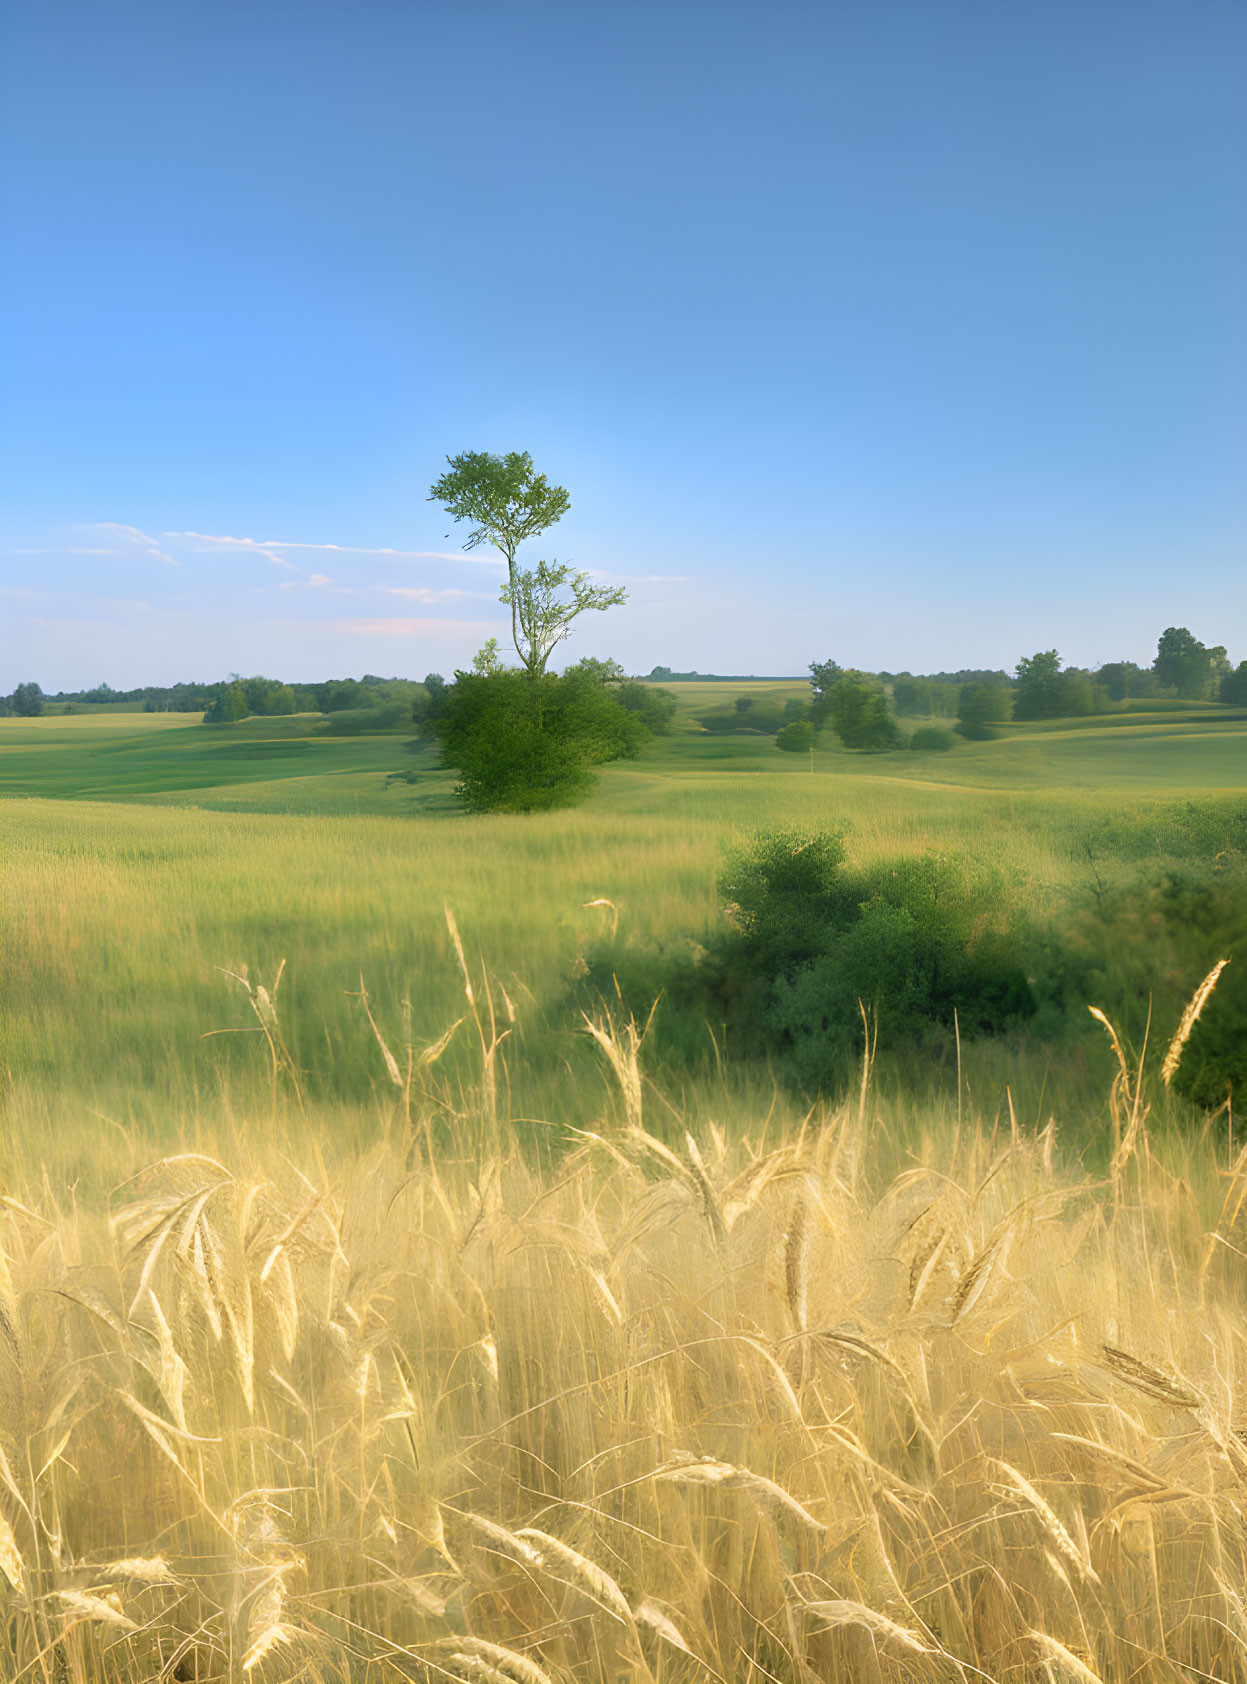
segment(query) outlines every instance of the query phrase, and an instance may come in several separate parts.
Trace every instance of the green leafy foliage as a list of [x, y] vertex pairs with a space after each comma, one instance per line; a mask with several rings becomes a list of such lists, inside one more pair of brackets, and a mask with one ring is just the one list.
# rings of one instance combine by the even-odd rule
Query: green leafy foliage
[[615, 692], [616, 698], [625, 709], [637, 715], [648, 731], [657, 736], [671, 735], [672, 723], [678, 705], [677, 698], [670, 690], [646, 683], [627, 681], [619, 684]]
[[1103, 710], [1108, 698], [1106, 690], [1095, 683], [1090, 673], [1078, 668], [1062, 669], [1060, 654], [1054, 649], [1019, 659], [1012, 717], [1020, 721], [1086, 716]]
[[810, 663], [815, 698], [810, 714], [816, 727], [829, 722], [846, 748], [866, 752], [881, 752], [902, 746], [902, 735], [892, 714], [888, 696], [881, 682], [872, 675], [852, 669], [842, 669], [833, 661]]
[[748, 972], [768, 986], [761, 1021], [769, 1045], [783, 1052], [802, 1086], [812, 1090], [840, 1080], [861, 1040], [861, 1006], [873, 1014], [882, 1046], [921, 1032], [924, 1025], [950, 1025], [955, 1011], [962, 1034], [991, 1033], [1034, 1011], [1034, 1002], [995, 888], [956, 862], [927, 855], [855, 872], [843, 867], [841, 839], [782, 832], [761, 836], [729, 861], [720, 890], [728, 898], [743, 884], [749, 895], [749, 908], [740, 919], [739, 939]]
[[587, 573], [559, 562], [540, 560], [535, 569], [514, 569], [499, 598], [504, 606], [512, 607], [516, 630], [516, 648], [524, 667], [535, 677], [545, 672], [551, 654], [571, 633], [573, 621], [585, 611], [605, 611], [628, 600], [625, 588], [593, 586]]
[[1234, 669], [1221, 678], [1219, 688], [1219, 700], [1223, 703], [1239, 706], [1247, 705], [1247, 661], [1243, 661]]
[[442, 711], [426, 721], [426, 728], [441, 744], [443, 762], [460, 772], [456, 793], [469, 810], [531, 813], [572, 805], [593, 787], [592, 767], [635, 754], [649, 733], [638, 715], [621, 706], [614, 692], [589, 673], [572, 671], [561, 677], [547, 673], [535, 678], [521, 670], [509, 669], [495, 672], [457, 674], [455, 685], [446, 687]]
[[545, 475], [535, 473], [531, 456], [526, 452], [510, 452], [503, 455], [471, 451], [447, 458], [448, 470], [431, 486], [428, 500], [440, 503], [457, 523], [467, 520], [472, 528], [463, 547], [469, 550], [490, 542], [512, 563], [519, 545], [555, 524], [570, 507], [570, 496], [564, 488], [550, 485]]
[[43, 713], [45, 697], [39, 684], [32, 682], [25, 682], [17, 685], [12, 696], [12, 713], [21, 717], [38, 717]]
[[718, 885], [725, 916], [722, 930], [705, 948], [605, 954], [589, 967], [588, 990], [618, 992], [633, 1013], [664, 997], [657, 1032], [665, 1051], [697, 1056], [706, 1050], [705, 1026], [720, 1029], [728, 1053], [769, 1062], [808, 1094], [837, 1087], [861, 1055], [864, 1007], [882, 1048], [951, 1036], [955, 1017], [963, 1037], [997, 1033], [1032, 1015], [1037, 1007], [1021, 961], [1021, 936], [1006, 917], [998, 885], [958, 860], [925, 855], [859, 869], [847, 862], [844, 838], [836, 833], [788, 829], [762, 832], [728, 855]]
[[1175, 689], [1181, 699], [1204, 700], [1216, 696], [1223, 679], [1232, 671], [1224, 646], [1207, 647], [1185, 627], [1169, 627], [1160, 636], [1153, 669], [1159, 683], [1165, 687]]
[[991, 740], [999, 735], [994, 725], [1008, 718], [1011, 706], [1010, 693], [1000, 685], [982, 681], [977, 681], [962, 685], [957, 702], [958, 722], [953, 729], [967, 740], [976, 741]]
[[918, 728], [912, 733], [908, 746], [913, 752], [928, 753], [942, 753], [951, 750], [955, 745], [955, 739], [951, 733], [938, 727], [928, 726]]
[[210, 725], [232, 723], [246, 718], [249, 712], [245, 692], [240, 682], [234, 682], [227, 686], [211, 704], [205, 712], [203, 723]]
[[697, 723], [712, 735], [748, 734], [753, 735], [775, 735], [785, 721], [784, 709], [770, 697], [739, 696], [709, 709], [697, 715]]
[[776, 736], [776, 747], [783, 752], [794, 753], [808, 752], [814, 745], [815, 734], [813, 724], [807, 719], [796, 719], [790, 721], [781, 727]]

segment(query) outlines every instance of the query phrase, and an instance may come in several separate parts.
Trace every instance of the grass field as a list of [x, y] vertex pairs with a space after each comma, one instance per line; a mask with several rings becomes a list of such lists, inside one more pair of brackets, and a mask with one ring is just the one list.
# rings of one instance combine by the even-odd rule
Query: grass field
[[[360, 974], [396, 1033], [401, 1001], [409, 1000], [415, 1037], [433, 1042], [459, 1014], [457, 972], [442, 909], [453, 908], [470, 949], [518, 1002], [517, 1034], [559, 1103], [568, 1103], [566, 1046], [539, 1050], [544, 1020], [586, 953], [613, 928], [622, 944], [705, 937], [716, 923], [715, 878], [724, 846], [768, 825], [845, 828], [856, 860], [931, 849], [971, 858], [998, 873], [1010, 896], [1038, 913], [1140, 864], [1201, 856], [1243, 823], [1247, 720], [1196, 710], [1028, 730], [945, 754], [858, 756], [823, 747], [812, 758], [780, 755], [767, 737], [693, 735], [690, 719], [721, 687], [683, 685], [677, 731], [634, 762], [608, 767], [585, 808], [542, 818], [468, 818], [454, 806], [451, 775], [403, 736], [327, 738], [309, 716], [212, 729], [184, 716], [132, 714], [0, 721], [3, 766], [9, 1083], [54, 1129], [65, 1108], [88, 1108], [162, 1134], [185, 1118], [217, 1113], [224, 1093], [247, 1096], [249, 1071], [264, 1072], [249, 1038], [200, 1040], [207, 1031], [250, 1023], [243, 992], [218, 967], [270, 982], [282, 962], [285, 1025], [311, 1092], [336, 1103], [371, 1103], [379, 1073], [357, 999]], [[528, 1115], [547, 1109], [529, 1079], [520, 1108]], [[1181, 998], [1199, 977], [1172, 979]]]
[[[596, 1040], [566, 1006], [586, 955], [710, 938], [723, 848], [772, 824], [843, 828], [860, 863], [929, 850], [973, 860], [1040, 923], [1145, 872], [1247, 847], [1247, 720], [1199, 708], [1029, 729], [943, 754], [781, 756], [768, 738], [699, 736], [689, 723], [724, 687], [685, 685], [675, 735], [605, 773], [588, 805], [542, 818], [464, 816], [445, 773], [403, 735], [331, 738], [307, 716], [207, 729], [197, 719], [135, 713], [0, 721], [5, 873], [5, 1117], [0, 1188], [0, 1676], [49, 1684], [148, 1679], [522, 1683], [990, 1679], [1009, 1684], [1247, 1678], [1247, 1400], [1242, 1333], [1247, 1165], [1230, 1116], [1202, 1117], [1114, 1054], [1101, 1025], [884, 1061], [861, 1089], [810, 1108], [757, 1067], [663, 1070], [601, 1001]], [[1104, 984], [1154, 993], [1162, 1047], [1204, 961], [1153, 978], [1123, 951]]]

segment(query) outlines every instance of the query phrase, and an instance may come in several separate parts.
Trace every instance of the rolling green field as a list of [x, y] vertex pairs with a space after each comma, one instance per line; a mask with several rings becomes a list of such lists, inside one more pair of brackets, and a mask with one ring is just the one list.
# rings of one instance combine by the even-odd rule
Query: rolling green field
[[[766, 826], [843, 828], [855, 862], [932, 849], [991, 869], [1012, 899], [1040, 918], [1141, 866], [1201, 857], [1241, 829], [1247, 773], [1247, 718], [1198, 708], [1011, 729], [1002, 739], [938, 754], [852, 755], [833, 747], [786, 757], [764, 736], [709, 737], [694, 726], [694, 714], [725, 699], [723, 685], [681, 685], [676, 730], [633, 762], [608, 767], [584, 808], [544, 817], [467, 817], [455, 807], [452, 776], [406, 734], [335, 738], [311, 715], [206, 728], [194, 717], [136, 713], [0, 721], [4, 808], [9, 1102], [56, 1137], [63, 1117], [91, 1112], [164, 1140], [254, 1104], [267, 1068], [253, 1035], [200, 1037], [213, 1030], [254, 1027], [242, 988], [222, 970], [270, 983], [285, 960], [279, 1007], [307, 1095], [352, 1113], [364, 1129], [386, 1104], [384, 1073], [357, 998], [361, 973], [392, 1038], [408, 1000], [414, 1040], [432, 1043], [462, 1012], [461, 985], [443, 911], [452, 908], [468, 948], [515, 1002], [512, 1072], [519, 1114], [591, 1116], [601, 1092], [583, 1079], [588, 1049], [567, 1030], [564, 1002], [585, 957], [611, 936], [621, 947], [706, 938], [719, 917], [714, 883], [725, 847]], [[1040, 1104], [1051, 1074], [1102, 1075], [1100, 1047], [1062, 1059], [1040, 1044], [1010, 1050], [1013, 1089]], [[1004, 1084], [992, 1046], [966, 1048], [966, 1066], [1000, 1102]], [[1153, 979], [1181, 1000], [1199, 976]], [[800, 695], [801, 685], [756, 684], [731, 691]], [[756, 1103], [748, 1085], [717, 1104]], [[943, 1093], [956, 1088], [946, 1067], [936, 1074]]]
[[[1247, 842], [1247, 720], [1199, 708], [1027, 729], [941, 754], [781, 756], [769, 738], [699, 734], [694, 715], [725, 700], [721, 686], [683, 686], [676, 732], [611, 768], [583, 808], [534, 818], [465, 816], [428, 751], [402, 734], [332, 737], [310, 716], [207, 729], [197, 719], [137, 713], [0, 721], [5, 910], [4, 1132], [0, 1144], [0, 1670], [14, 1679], [261, 1681], [581, 1684], [946, 1679], [1123, 1681], [1245, 1678], [1242, 1345], [1247, 1157], [1229, 1115], [1197, 1112], [1134, 1062], [1149, 999], [1162, 1049], [1217, 947], [1215, 935], [1175, 942], [1138, 886], [1165, 872], [1239, 870]], [[858, 866], [932, 851], [997, 889], [1043, 949], [1098, 930], [1096, 992], [1130, 1040], [1121, 1064], [1087, 1010], [960, 1046], [943, 1030], [812, 1103], [708, 1037], [700, 1065], [667, 1063], [635, 1038], [610, 991], [586, 1001], [583, 980], [657, 951], [697, 953], [722, 925], [715, 880], [726, 848], [768, 825], [842, 829]]]

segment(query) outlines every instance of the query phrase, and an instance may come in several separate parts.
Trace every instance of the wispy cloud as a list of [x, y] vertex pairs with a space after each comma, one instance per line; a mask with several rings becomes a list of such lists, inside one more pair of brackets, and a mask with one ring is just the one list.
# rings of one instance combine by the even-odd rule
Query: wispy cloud
[[166, 532], [162, 535], [167, 539], [174, 539], [194, 542], [200, 546], [212, 549], [241, 549], [249, 553], [257, 555], [278, 567], [292, 571], [302, 571], [286, 558], [273, 553], [273, 546], [250, 538], [227, 535], [212, 535], [191, 531]]
[[32, 548], [16, 548], [3, 552], [12, 555], [32, 556], [37, 555], [115, 555], [122, 553], [115, 548], [72, 546], [51, 546]]
[[[133, 546], [142, 548], [147, 556], [169, 566], [181, 565], [177, 559], [160, 548], [157, 540], [136, 527], [127, 524], [111, 522], [94, 522], [86, 530], [115, 534]], [[113, 550], [90, 550], [75, 550], [69, 553], [123, 553]]]
[[308, 550], [349, 555], [364, 555], [406, 560], [440, 560], [495, 567], [504, 566], [501, 558], [488, 555], [471, 555], [461, 552], [437, 552], [331, 543], [317, 543], [301, 541], [262, 540], [224, 535], [210, 535], [189, 531], [163, 533], [164, 538], [190, 540], [227, 547], [236, 546], [267, 554], [270, 560], [276, 559], [270, 552], [277, 550]]
[[430, 636], [434, 635], [494, 633], [499, 629], [496, 621], [474, 621], [437, 618], [396, 618], [345, 619], [327, 623], [335, 630], [348, 635], [392, 637]]
[[492, 600], [492, 593], [461, 588], [449, 587], [439, 589], [423, 586], [405, 587], [392, 587], [384, 586], [379, 588], [383, 593], [428, 604], [450, 598], [474, 598], [484, 600]]

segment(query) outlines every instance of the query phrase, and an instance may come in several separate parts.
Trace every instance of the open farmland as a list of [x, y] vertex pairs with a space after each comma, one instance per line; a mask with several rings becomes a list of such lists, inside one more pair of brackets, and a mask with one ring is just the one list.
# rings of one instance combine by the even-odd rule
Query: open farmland
[[682, 685], [675, 734], [606, 771], [588, 805], [548, 817], [464, 816], [430, 753], [403, 733], [332, 737], [310, 716], [206, 728], [193, 718], [138, 713], [0, 721], [5, 869], [4, 1406], [5, 1677], [82, 1679], [601, 1681], [888, 1679], [1101, 1680], [1246, 1677], [1242, 1316], [1247, 1164], [1230, 1115], [1202, 1116], [1136, 1062], [1150, 991], [1160, 1051], [1214, 954], [1125, 940], [1096, 974], [1128, 1043], [1120, 1066], [1105, 1031], [1084, 1012], [1000, 1038], [899, 1049], [813, 1104], [756, 1063], [665, 1058], [657, 1032], [638, 1049], [618, 998], [576, 992], [585, 967], [715, 939], [723, 849], [767, 827], [839, 828], [862, 866], [929, 852], [985, 870], [1036, 927], [1056, 929], [1157, 870], [1219, 869], [1244, 849], [1247, 720], [1206, 708], [1028, 728], [944, 754], [780, 755], [766, 736], [700, 734], [694, 720], [725, 687]]

